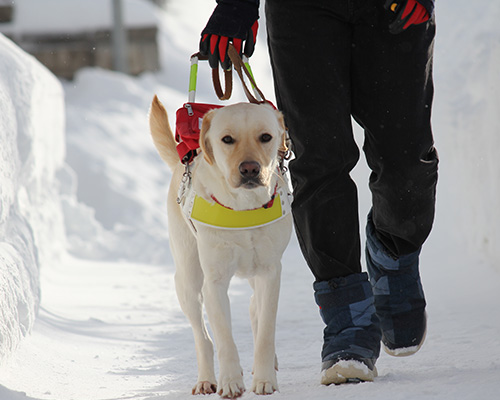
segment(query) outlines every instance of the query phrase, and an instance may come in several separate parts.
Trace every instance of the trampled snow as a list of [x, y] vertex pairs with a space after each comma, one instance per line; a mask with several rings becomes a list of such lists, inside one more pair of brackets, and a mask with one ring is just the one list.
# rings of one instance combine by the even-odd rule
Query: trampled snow
[[[73, 82], [62, 82], [65, 103], [60, 83], [42, 67], [7, 40], [0, 36], [0, 316], [0, 354], [4, 355], [0, 370], [0, 400], [189, 399], [197, 374], [191, 329], [177, 303], [173, 282], [174, 269], [168, 245], [165, 199], [170, 173], [157, 155], [149, 135], [147, 113], [153, 94], [158, 94], [174, 122], [174, 112], [186, 99], [189, 55], [196, 51], [199, 33], [216, 2], [199, 0], [171, 0], [166, 13], [157, 10], [145, 19], [161, 20], [162, 72], [133, 78], [97, 69], [80, 70]], [[500, 162], [495, 152], [499, 146], [500, 40], [500, 3], [488, 2], [479, 7], [467, 0], [438, 0], [436, 6], [438, 29], [434, 64], [436, 93], [433, 119], [436, 144], [441, 157], [436, 224], [422, 254], [422, 278], [428, 302], [429, 326], [426, 344], [414, 357], [396, 358], [382, 354], [377, 364], [379, 376], [374, 383], [326, 387], [319, 385], [322, 325], [312, 294], [312, 279], [294, 238], [285, 254], [277, 333], [280, 391], [271, 397], [289, 399], [465, 399], [496, 398], [500, 390], [500, 319], [498, 315], [500, 272], [500, 253], [495, 245], [500, 239], [498, 200], [500, 196]], [[247, 309], [251, 291], [246, 282], [235, 278], [230, 290], [235, 340], [239, 348], [246, 386], [250, 387], [253, 344]], [[265, 44], [265, 30], [261, 28], [257, 50], [251, 61], [260, 88], [273, 101], [272, 79]], [[368, 170], [362, 161], [353, 173], [359, 187], [362, 221], [369, 208]], [[207, 69], [200, 65], [198, 101], [215, 102]], [[356, 131], [357, 139], [362, 143], [362, 132]], [[238, 90], [234, 100], [244, 100]], [[243, 398], [257, 397], [246, 392]]]

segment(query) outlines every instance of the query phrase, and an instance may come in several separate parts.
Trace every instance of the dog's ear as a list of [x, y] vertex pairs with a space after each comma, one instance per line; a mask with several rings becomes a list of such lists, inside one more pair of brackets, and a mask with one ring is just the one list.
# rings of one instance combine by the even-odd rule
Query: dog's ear
[[283, 154], [287, 152], [288, 151], [287, 140], [287, 132], [283, 115], [281, 112], [277, 111], [276, 112], [278, 116], [279, 128], [280, 126], [281, 140], [280, 145], [278, 151], [283, 153]]
[[200, 133], [199, 143], [205, 159], [210, 165], [214, 165], [214, 157], [212, 147], [209, 140], [208, 134], [207, 134], [210, 128], [212, 120], [216, 110], [210, 110], [203, 118], [202, 125]]

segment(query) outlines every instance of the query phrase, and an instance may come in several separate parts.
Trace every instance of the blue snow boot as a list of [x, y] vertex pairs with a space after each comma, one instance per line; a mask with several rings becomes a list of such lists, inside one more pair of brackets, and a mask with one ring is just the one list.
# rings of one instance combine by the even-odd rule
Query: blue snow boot
[[420, 250], [413, 253], [396, 258], [391, 256], [384, 246], [376, 236], [371, 214], [368, 216], [366, 252], [367, 267], [374, 294], [376, 311], [381, 323], [383, 349], [392, 356], [408, 356], [417, 352], [423, 344], [426, 333], [426, 314], [425, 309], [426, 303], [419, 273], [419, 258]]
[[375, 310], [372, 290], [366, 273], [360, 273], [341, 278], [336, 278], [329, 281], [319, 281], [314, 283], [315, 299], [320, 308], [320, 314], [326, 325], [324, 332], [324, 343], [322, 351], [322, 368], [321, 383], [325, 385], [364, 381], [372, 381], [377, 375], [375, 364], [380, 352], [380, 346], [381, 334], [379, 321]]

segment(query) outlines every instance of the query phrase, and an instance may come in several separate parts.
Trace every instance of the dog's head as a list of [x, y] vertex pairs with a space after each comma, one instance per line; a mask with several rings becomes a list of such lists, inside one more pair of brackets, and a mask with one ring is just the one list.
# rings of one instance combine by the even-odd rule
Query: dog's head
[[275, 110], [269, 104], [259, 104], [241, 103], [210, 111], [204, 116], [200, 136], [200, 144], [205, 160], [211, 165], [219, 168], [230, 187], [250, 189], [269, 185], [272, 175], [276, 172], [278, 151], [286, 151], [286, 137], [284, 121], [281, 113]]

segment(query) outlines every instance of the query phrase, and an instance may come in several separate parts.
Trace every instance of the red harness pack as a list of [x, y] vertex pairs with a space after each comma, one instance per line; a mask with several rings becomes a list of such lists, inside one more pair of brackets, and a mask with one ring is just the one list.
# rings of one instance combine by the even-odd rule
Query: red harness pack
[[175, 138], [178, 143], [176, 148], [181, 162], [185, 164], [190, 163], [197, 154], [197, 150], [199, 147], [199, 138], [203, 116], [210, 110], [224, 107], [220, 105], [197, 103], [188, 102], [183, 105], [183, 107], [178, 109], [176, 113], [176, 123]]

